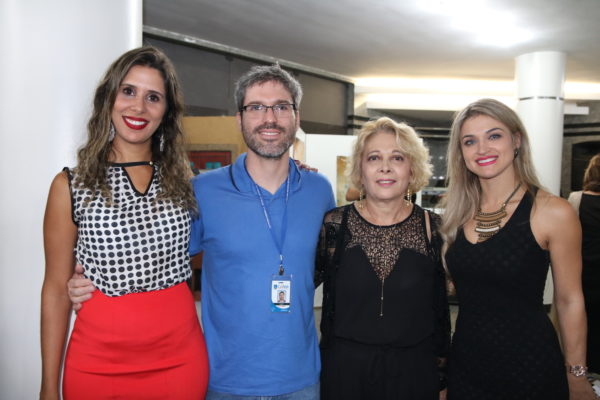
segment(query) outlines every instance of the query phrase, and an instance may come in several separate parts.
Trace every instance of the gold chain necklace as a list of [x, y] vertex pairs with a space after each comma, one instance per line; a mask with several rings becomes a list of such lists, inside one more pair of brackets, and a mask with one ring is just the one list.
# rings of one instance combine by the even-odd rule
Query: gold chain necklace
[[485, 213], [481, 212], [481, 208], [479, 206], [474, 218], [476, 222], [475, 231], [478, 235], [478, 243], [485, 241], [496, 234], [501, 229], [501, 220], [507, 216], [506, 210], [506, 206], [510, 200], [516, 193], [522, 184], [520, 182], [497, 211]]

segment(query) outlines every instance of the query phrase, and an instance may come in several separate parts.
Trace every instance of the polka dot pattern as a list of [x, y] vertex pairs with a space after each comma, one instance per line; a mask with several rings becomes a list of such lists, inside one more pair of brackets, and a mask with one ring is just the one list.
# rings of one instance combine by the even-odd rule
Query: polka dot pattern
[[[164, 289], [183, 282], [191, 276], [191, 271], [188, 250], [190, 231], [190, 217], [188, 211], [167, 200], [155, 200], [160, 190], [159, 174], [155, 165], [150, 185], [145, 195], [136, 191], [125, 169], [119, 166], [108, 166], [107, 179], [111, 188], [113, 197], [112, 205], [106, 205], [106, 199], [98, 194], [96, 198], [86, 203], [93, 195], [89, 189], [71, 186], [74, 222], [78, 225], [78, 237], [75, 252], [77, 261], [83, 265], [85, 270], [84, 275], [91, 280], [98, 289], [108, 296], [119, 296], [131, 293], [142, 292]], [[72, 169], [69, 174], [74, 178]]]

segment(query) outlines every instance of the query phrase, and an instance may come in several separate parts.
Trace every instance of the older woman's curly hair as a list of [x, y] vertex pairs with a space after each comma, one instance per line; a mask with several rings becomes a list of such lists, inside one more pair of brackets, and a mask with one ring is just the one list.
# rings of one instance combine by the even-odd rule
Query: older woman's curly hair
[[367, 122], [361, 130], [354, 145], [352, 154], [348, 171], [351, 182], [357, 189], [361, 189], [363, 185], [361, 181], [362, 171], [362, 157], [367, 140], [376, 133], [383, 132], [389, 133], [394, 135], [399, 148], [405, 157], [410, 161], [411, 169], [411, 178], [409, 184], [408, 189], [414, 193], [422, 189], [428, 182], [432, 174], [432, 167], [428, 148], [424, 145], [423, 141], [417, 134], [413, 128], [404, 123], [398, 123], [387, 117], [381, 117], [381, 118]]

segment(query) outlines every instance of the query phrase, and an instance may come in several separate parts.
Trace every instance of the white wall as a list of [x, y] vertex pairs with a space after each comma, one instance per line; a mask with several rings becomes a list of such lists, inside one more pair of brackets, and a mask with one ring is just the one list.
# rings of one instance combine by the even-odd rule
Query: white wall
[[337, 156], [345, 156], [349, 157], [352, 153], [352, 147], [357, 136], [347, 135], [313, 134], [305, 134], [306, 164], [314, 168], [327, 177], [334, 191], [334, 196], [337, 182]]
[[90, 114], [92, 94], [99, 79], [110, 63], [124, 51], [140, 45], [142, 36], [142, 0], [0, 0], [0, 246], [0, 399], [35, 399], [39, 391], [40, 373], [39, 323], [40, 293], [44, 270], [42, 223], [46, 198], [51, 180], [64, 166], [74, 164], [76, 148], [84, 141], [86, 121]]
[[[352, 147], [357, 136], [343, 135], [311, 134], [305, 134], [306, 164], [314, 168], [318, 168], [318, 171], [326, 176], [332, 186], [335, 196], [337, 181], [337, 156], [345, 156], [349, 157], [352, 153]], [[315, 292], [314, 307], [322, 307], [322, 285], [320, 285]]]

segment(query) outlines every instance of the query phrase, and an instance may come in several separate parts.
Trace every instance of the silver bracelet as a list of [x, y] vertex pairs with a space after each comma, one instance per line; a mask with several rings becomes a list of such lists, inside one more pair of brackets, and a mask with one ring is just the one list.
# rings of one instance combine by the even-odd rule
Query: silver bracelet
[[576, 377], [581, 377], [586, 375], [588, 371], [588, 367], [580, 365], [568, 365], [567, 363], [566, 367], [568, 372]]

